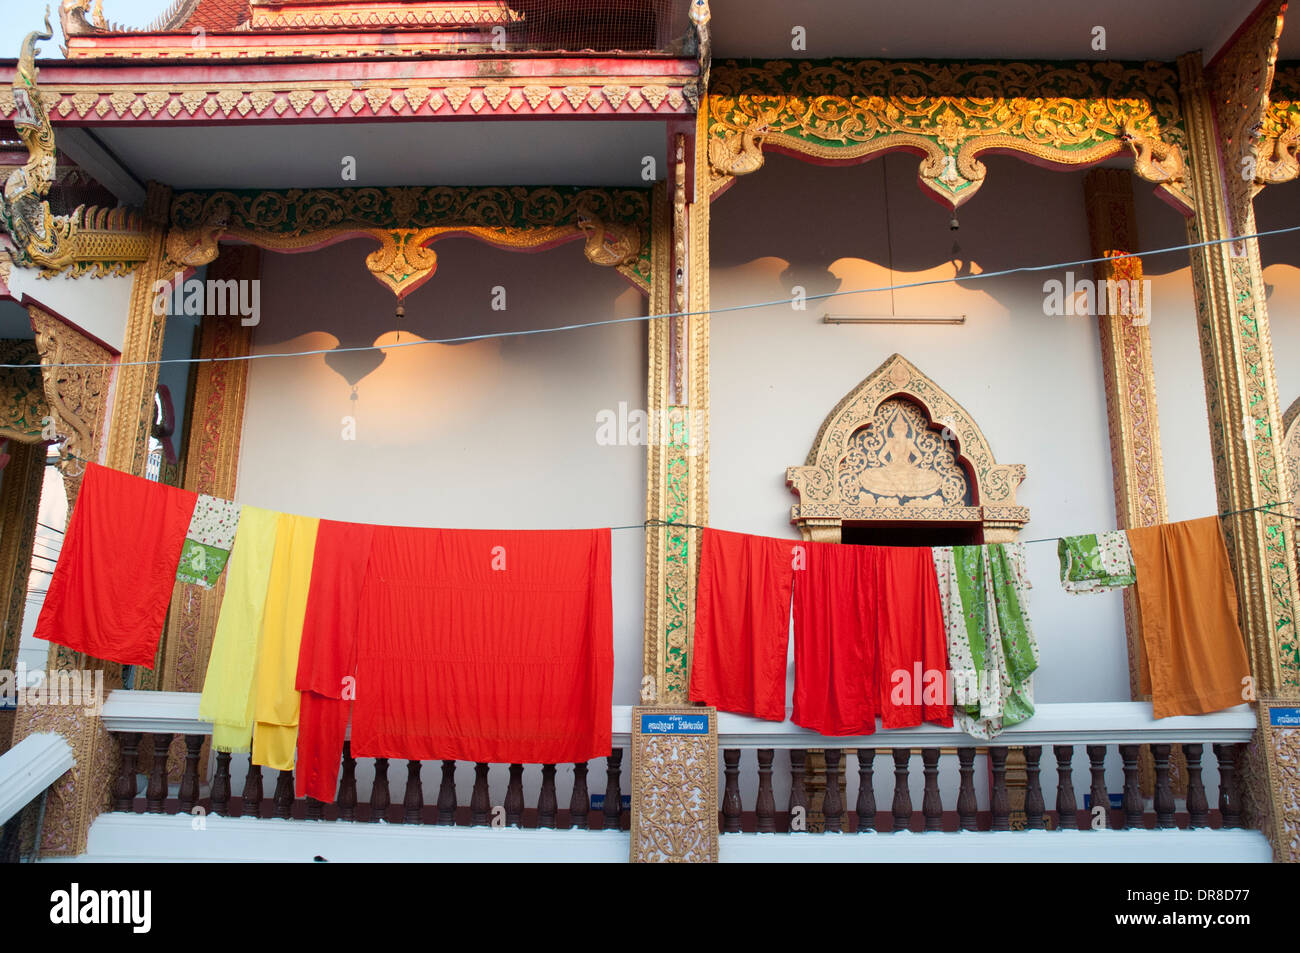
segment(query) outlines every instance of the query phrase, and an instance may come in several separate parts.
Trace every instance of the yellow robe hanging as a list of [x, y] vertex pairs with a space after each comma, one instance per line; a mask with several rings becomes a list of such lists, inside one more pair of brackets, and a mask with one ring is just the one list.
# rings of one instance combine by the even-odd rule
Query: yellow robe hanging
[[213, 723], [213, 744], [219, 752], [249, 751], [254, 717], [253, 685], [258, 648], [280, 513], [244, 505], [227, 569], [227, 579], [199, 707], [199, 717]]
[[319, 519], [281, 514], [279, 522], [263, 617], [255, 689], [255, 721], [252, 746], [252, 763], [286, 771], [294, 769], [300, 693], [294, 688]]

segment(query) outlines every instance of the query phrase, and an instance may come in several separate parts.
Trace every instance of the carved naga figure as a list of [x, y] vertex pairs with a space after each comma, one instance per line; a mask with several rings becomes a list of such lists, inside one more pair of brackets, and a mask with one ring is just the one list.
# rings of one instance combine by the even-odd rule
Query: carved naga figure
[[640, 234], [634, 226], [606, 222], [586, 208], [578, 210], [576, 227], [586, 234], [585, 255], [592, 263], [611, 267], [626, 264], [635, 259], [640, 252], [641, 244]]
[[91, 7], [90, 0], [62, 0], [59, 13], [64, 36], [85, 35], [100, 31], [106, 28], [102, 7], [103, 0], [95, 0], [93, 8], [87, 19], [87, 10]]
[[73, 234], [78, 213], [68, 216], [54, 216], [46, 199], [56, 177], [56, 150], [53, 130], [36, 83], [37, 70], [35, 63], [36, 41], [52, 39], [52, 29], [47, 14], [44, 32], [34, 31], [24, 39], [12, 89], [15, 111], [14, 121], [17, 133], [27, 150], [29, 158], [23, 167], [12, 172], [5, 184], [3, 201], [0, 205], [0, 216], [16, 247], [16, 261], [20, 264], [58, 270], [71, 263], [73, 256]]

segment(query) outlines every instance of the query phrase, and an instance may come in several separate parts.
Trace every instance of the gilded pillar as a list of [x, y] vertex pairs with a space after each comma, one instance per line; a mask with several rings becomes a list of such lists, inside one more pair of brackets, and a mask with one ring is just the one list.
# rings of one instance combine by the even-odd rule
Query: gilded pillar
[[[250, 351], [253, 328], [242, 323], [238, 316], [208, 316], [203, 318], [199, 331], [199, 356], [205, 362], [195, 365], [194, 395], [188, 430], [190, 435], [185, 470], [185, 489], [227, 499], [235, 496], [248, 369], [247, 361], [225, 359], [246, 356]], [[179, 583], [174, 590], [164, 642], [160, 685], [164, 691], [201, 692], [224, 585], [225, 574], [211, 591]], [[222, 246], [220, 255], [208, 267], [209, 280], [259, 281], [261, 251], [253, 245]]]
[[[138, 476], [145, 476], [149, 447], [149, 439], [154, 413], [154, 401], [167, 314], [155, 314], [155, 284], [159, 279], [170, 276], [165, 259], [164, 240], [170, 213], [171, 188], [150, 182], [145, 209], [145, 235], [150, 255], [135, 269], [120, 365], [116, 372], [105, 465]], [[133, 688], [154, 689], [158, 687], [163, 644], [161, 639], [153, 670], [137, 666]]]
[[140, 476], [145, 474], [149, 447], [148, 442], [154, 411], [154, 399], [167, 315], [155, 314], [153, 288], [159, 279], [169, 277], [165, 263], [164, 238], [170, 211], [171, 188], [150, 182], [145, 210], [145, 232], [150, 256], [135, 269], [120, 366], [117, 371], [106, 458], [107, 466]]
[[[3, 448], [10, 458], [0, 479], [0, 627], [0, 670], [14, 671], [22, 628], [45, 465], [45, 445], [40, 443], [20, 443], [11, 438]], [[0, 752], [6, 747], [8, 739], [0, 730]]]
[[[653, 279], [649, 306], [652, 314], [671, 314], [650, 321], [647, 399], [653, 427], [647, 454], [647, 520], [703, 525], [707, 520], [708, 456], [707, 445], [708, 369], [708, 191], [698, 180], [708, 167], [701, 134], [692, 138], [680, 134], [673, 141], [672, 181], [655, 189], [652, 216]], [[646, 584], [643, 701], [650, 704], [686, 703], [700, 533], [697, 529], [651, 526], [646, 533]], [[688, 201], [687, 179], [691, 165], [687, 149], [696, 149], [694, 167], [697, 178], [694, 202]]]
[[[1257, 239], [1195, 247], [1191, 254], [1217, 495], [1221, 513], [1248, 510], [1224, 519], [1223, 525], [1237, 580], [1242, 624], [1257, 695], [1300, 695], [1300, 654], [1294, 618], [1298, 595], [1293, 521], [1261, 508], [1291, 500], [1289, 478], [1282, 451], [1283, 429], [1275, 379], [1272, 348]], [[1232, 194], [1237, 165], [1230, 153], [1220, 154], [1210, 88], [1197, 53], [1179, 58], [1182, 94], [1197, 199], [1195, 212], [1188, 225], [1190, 243], [1220, 240], [1254, 232], [1253, 210], [1248, 196], [1233, 216], [1226, 194]]]
[[1298, 601], [1295, 523], [1272, 508], [1293, 498], [1282, 448], [1283, 435], [1258, 242], [1254, 239], [1220, 241], [1255, 232], [1252, 200], [1256, 185], [1238, 171], [1257, 149], [1250, 132], [1264, 113], [1281, 24], [1281, 5], [1276, 3], [1262, 12], [1207, 75], [1198, 52], [1180, 58], [1181, 95], [1197, 206], [1188, 226], [1190, 242], [1221, 241], [1191, 251], [1217, 496], [1221, 512], [1239, 512], [1222, 522], [1237, 581], [1242, 626], [1250, 659], [1261, 727], [1243, 757], [1244, 809], [1247, 820], [1270, 837], [1278, 861], [1300, 862], [1300, 780], [1295, 769], [1294, 746], [1279, 746], [1266, 723], [1279, 703], [1291, 705], [1300, 697], [1300, 653], [1293, 611]]
[[[1131, 529], [1168, 521], [1155, 387], [1148, 323], [1151, 303], [1145, 299], [1141, 258], [1131, 257], [1094, 265], [1094, 278], [1108, 293], [1098, 295], [1098, 323], [1109, 426], [1116, 513], [1119, 529]], [[1131, 177], [1126, 170], [1100, 168], [1089, 171], [1084, 182], [1092, 258], [1136, 252], [1139, 247]], [[1142, 650], [1135, 598], [1131, 590], [1124, 590], [1124, 606], [1131, 698], [1145, 700], [1139, 688], [1139, 669]]]

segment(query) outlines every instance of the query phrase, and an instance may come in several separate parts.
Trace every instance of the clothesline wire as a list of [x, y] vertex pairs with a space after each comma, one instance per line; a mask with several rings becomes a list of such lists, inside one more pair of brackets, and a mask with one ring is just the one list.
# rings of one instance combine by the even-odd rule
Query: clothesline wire
[[1298, 225], [1294, 226], [1120, 255], [1096, 257], [1042, 265], [1027, 265], [991, 271], [845, 291], [835, 291], [691, 311], [669, 312], [542, 328], [492, 332], [448, 338], [415, 340], [383, 345], [371, 345], [214, 357], [199, 357], [100, 363], [0, 364], [0, 369], [79, 368], [103, 368], [214, 363], [274, 358], [284, 358], [368, 351], [384, 351], [427, 344], [453, 344], [585, 329], [668, 318], [706, 316], [851, 295], [903, 290], [933, 285], [1009, 276], [1015, 274], [1051, 271], [1136, 257], [1147, 257], [1296, 232], [1300, 232]]

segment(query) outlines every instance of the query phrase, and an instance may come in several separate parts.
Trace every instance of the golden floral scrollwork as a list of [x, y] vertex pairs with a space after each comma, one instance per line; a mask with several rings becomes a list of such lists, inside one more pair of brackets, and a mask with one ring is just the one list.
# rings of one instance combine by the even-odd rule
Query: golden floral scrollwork
[[109, 351], [57, 318], [33, 305], [28, 309], [35, 333], [35, 344], [40, 357], [44, 393], [61, 445], [60, 470], [64, 476], [70, 514], [86, 461], [98, 459], [105, 423], [106, 403], [112, 374], [110, 366], [82, 367], [68, 365], [89, 364], [108, 365], [113, 358]]
[[1300, 727], [1286, 723], [1288, 715], [1295, 710], [1295, 699], [1262, 697], [1257, 702], [1258, 729], [1246, 749], [1241, 772], [1243, 784], [1243, 818], [1250, 826], [1265, 832], [1273, 846], [1275, 862], [1300, 864]]
[[915, 520], [983, 523], [986, 541], [1008, 541], [1029, 518], [1028, 510], [1016, 504], [1016, 489], [1025, 476], [1025, 466], [997, 464], [980, 428], [957, 402], [903, 357], [894, 354], [844, 398], [824, 420], [804, 465], [787, 469], [787, 483], [799, 498], [790, 515], [809, 538], [827, 538], [846, 520]]
[[[631, 862], [656, 863], [709, 863], [718, 861], [718, 778], [716, 709], [704, 707], [635, 707], [632, 714], [632, 771]], [[672, 715], [705, 722], [706, 732], [695, 734], [642, 732], [643, 717], [666, 723]]]
[[23, 443], [33, 443], [42, 441], [43, 421], [50, 414], [44, 394], [39, 365], [39, 355], [32, 340], [0, 340], [0, 364], [33, 364], [31, 369], [16, 368], [0, 369], [0, 439], [8, 438]]
[[868, 60], [800, 60], [742, 64], [731, 60], [714, 66], [708, 103], [708, 150], [714, 192], [732, 177], [761, 167], [764, 146], [827, 160], [854, 160], [898, 149], [921, 155], [920, 180], [954, 209], [973, 195], [987, 174], [979, 154], [1006, 150], [1054, 165], [1090, 165], [1127, 149], [1134, 155], [1136, 174], [1161, 186], [1183, 205], [1191, 207], [1175, 70], [1162, 64], [1081, 63], [1071, 64], [912, 62]]
[[[1283, 417], [1284, 436], [1283, 441], [1283, 450], [1291, 496], [1291, 514], [1300, 517], [1300, 397], [1286, 411]], [[1297, 549], [1300, 550], [1300, 533], [1296, 533]]]
[[434, 250], [422, 246], [423, 242], [432, 237], [433, 229], [394, 229], [380, 233], [381, 247], [366, 257], [367, 268], [400, 299], [431, 277], [436, 268], [437, 258]]
[[649, 196], [644, 190], [627, 189], [410, 187], [321, 190], [188, 192], [174, 196], [166, 248], [169, 261], [191, 265], [205, 264], [215, 258], [217, 243], [225, 237], [276, 250], [308, 249], [348, 236], [367, 235], [379, 241], [381, 247], [366, 260], [373, 274], [390, 288], [410, 290], [431, 275], [437, 260], [426, 245], [438, 237], [454, 234], [469, 235], [503, 248], [541, 247], [585, 236], [587, 258], [594, 263], [614, 267], [646, 292], [650, 283]]
[[1246, 234], [1251, 200], [1264, 186], [1271, 175], [1287, 164], [1286, 146], [1278, 157], [1280, 141], [1287, 137], [1289, 130], [1269, 129], [1265, 127], [1286, 0], [1270, 0], [1218, 60], [1205, 70], [1212, 90], [1215, 116], [1222, 141], [1220, 148], [1226, 168], [1230, 221], [1235, 234]]
[[[119, 755], [118, 742], [105, 729], [99, 713], [79, 705], [25, 705], [18, 708], [14, 728], [14, 743], [32, 734], [50, 731], [62, 735], [73, 749], [75, 765], [49, 787], [39, 848], [41, 856], [76, 856], [85, 852], [89, 830], [96, 817], [109, 809]], [[106, 680], [104, 687], [106, 693], [110, 687]]]

